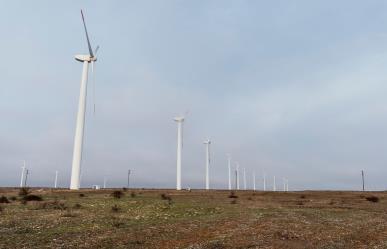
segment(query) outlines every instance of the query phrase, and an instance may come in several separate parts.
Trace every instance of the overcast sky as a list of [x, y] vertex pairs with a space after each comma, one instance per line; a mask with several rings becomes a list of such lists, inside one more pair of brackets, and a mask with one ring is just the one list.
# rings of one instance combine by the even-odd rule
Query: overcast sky
[[[88, 84], [88, 100], [82, 169], [82, 187], [103, 183], [106, 176], [108, 186], [126, 186], [127, 169], [133, 169], [133, 180], [136, 187], [176, 187], [176, 139], [177, 127], [172, 117], [190, 110], [185, 122], [182, 176], [182, 187], [203, 188], [205, 184], [205, 148], [203, 142], [207, 137], [212, 140], [210, 174], [210, 186], [216, 188], [227, 188], [227, 153], [232, 154], [233, 168], [237, 160], [247, 171], [248, 187], [252, 187], [252, 171], [257, 173], [257, 187], [262, 188], [262, 173], [266, 171], [268, 184], [271, 189], [273, 174], [277, 177], [278, 188], [282, 187], [282, 177], [289, 178], [289, 189], [361, 189], [361, 170], [365, 169], [367, 189], [387, 190], [387, 2], [354, 0], [238, 1], [28, 1], [0, 1], [0, 186], [15, 186], [19, 184], [23, 158], [31, 172], [29, 182], [33, 186], [53, 186], [55, 170], [59, 170], [59, 186], [69, 187], [73, 144], [82, 67], [74, 58], [75, 54], [88, 53], [80, 13], [83, 7], [93, 48], [100, 45], [94, 80], [90, 76]], [[93, 115], [93, 102], [97, 111]]]

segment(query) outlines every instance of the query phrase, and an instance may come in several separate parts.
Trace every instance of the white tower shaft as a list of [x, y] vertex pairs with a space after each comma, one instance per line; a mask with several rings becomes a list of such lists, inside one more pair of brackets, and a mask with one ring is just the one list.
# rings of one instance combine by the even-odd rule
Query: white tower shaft
[[81, 84], [79, 101], [77, 119], [75, 136], [74, 143], [73, 160], [72, 165], [72, 169], [70, 189], [75, 190], [79, 190], [80, 186], [81, 163], [82, 157], [83, 138], [84, 134], [85, 115], [86, 107], [87, 86], [88, 70], [88, 65], [89, 61], [84, 60], [83, 63], [83, 68]]
[[253, 171], [253, 190], [256, 191], [256, 182], [255, 171]]
[[273, 180], [273, 191], [276, 191], [276, 179], [274, 175]]
[[55, 173], [55, 174], [54, 188], [57, 188], [58, 172], [57, 170]]
[[229, 154], [228, 157], [228, 189], [231, 190], [231, 158]]
[[264, 172], [263, 179], [263, 190], [266, 191], [266, 175]]
[[177, 141], [177, 177], [176, 188], [177, 190], [181, 190], [181, 174], [182, 156], [182, 125], [183, 121], [177, 121], [178, 126]]
[[25, 163], [26, 165], [25, 160], [23, 160], [22, 172], [21, 175], [20, 188], [24, 187], [23, 186], [23, 182], [25, 169], [26, 168]]
[[244, 178], [243, 176], [244, 182], [244, 190], [247, 190], [246, 179], [246, 172], [245, 168], [243, 168]]
[[209, 172], [210, 156], [210, 150], [209, 145], [210, 147], [210, 142], [209, 140], [205, 142], [206, 148], [206, 190], [209, 190], [210, 189], [209, 184]]
[[237, 163], [236, 168], [236, 180], [237, 186], [236, 187], [238, 191], [240, 189], [239, 178], [239, 163]]

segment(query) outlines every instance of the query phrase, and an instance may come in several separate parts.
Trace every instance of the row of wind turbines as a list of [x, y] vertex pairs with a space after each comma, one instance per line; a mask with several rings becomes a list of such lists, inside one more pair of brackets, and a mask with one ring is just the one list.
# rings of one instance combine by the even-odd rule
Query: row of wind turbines
[[[179, 116], [174, 118], [174, 120], [177, 124], [177, 154], [176, 177], [177, 175], [176, 184], [176, 190], [182, 190], [181, 176], [182, 168], [182, 160], [183, 138], [183, 129], [185, 118], [185, 116]], [[205, 189], [208, 190], [210, 189], [210, 179], [209, 175], [210, 163], [210, 150], [211, 140], [207, 138], [203, 143], [205, 146], [205, 153], [206, 157], [205, 164]], [[235, 185], [234, 189], [240, 190], [240, 166], [238, 162], [235, 162], [236, 166], [235, 171]], [[227, 153], [228, 169], [228, 189], [232, 191], [231, 161], [231, 155]], [[243, 189], [247, 190], [246, 170], [247, 169], [243, 168]], [[288, 191], [289, 187], [289, 182], [287, 178], [283, 178], [283, 191]], [[255, 171], [253, 171], [253, 190], [256, 191], [256, 178]], [[266, 191], [266, 175], [264, 172], [263, 177], [263, 190]], [[273, 191], [276, 191], [276, 178], [277, 177], [273, 176]]]
[[[82, 154], [85, 122], [86, 104], [89, 64], [91, 64], [91, 70], [94, 74], [94, 64], [97, 60], [97, 52], [100, 46], [98, 46], [93, 50], [89, 37], [83, 12], [81, 9], [81, 16], [87, 43], [88, 50], [88, 54], [75, 55], [76, 60], [83, 63], [83, 67], [80, 87], [80, 91], [74, 141], [70, 187], [71, 190], [80, 190]], [[177, 123], [177, 165], [176, 172], [177, 176], [176, 183], [176, 189], [181, 191], [182, 187], [181, 179], [182, 163], [183, 135], [183, 126], [185, 118], [183, 115], [173, 118]], [[209, 170], [210, 166], [210, 148], [211, 142], [208, 138], [204, 143], [206, 147], [206, 159], [205, 170], [206, 174], [205, 181], [205, 189], [210, 190], [210, 184]], [[25, 167], [25, 163], [24, 161], [20, 186], [26, 186], [28, 171]], [[238, 162], [236, 163], [235, 176], [235, 189], [239, 190], [240, 188], [239, 179], [240, 175]], [[228, 188], [232, 190], [231, 181], [231, 157], [228, 155]], [[244, 189], [246, 189], [246, 172], [244, 167], [243, 171]], [[288, 191], [288, 181], [284, 179], [284, 185], [283, 190]], [[263, 189], [266, 190], [266, 176], [264, 173], [263, 184]], [[254, 190], [256, 189], [255, 176], [255, 172], [253, 172], [253, 182]], [[55, 188], [57, 187], [58, 171], [56, 171], [55, 178]], [[276, 191], [275, 176], [273, 177], [273, 190]], [[106, 179], [104, 179], [104, 187], [106, 187]]]

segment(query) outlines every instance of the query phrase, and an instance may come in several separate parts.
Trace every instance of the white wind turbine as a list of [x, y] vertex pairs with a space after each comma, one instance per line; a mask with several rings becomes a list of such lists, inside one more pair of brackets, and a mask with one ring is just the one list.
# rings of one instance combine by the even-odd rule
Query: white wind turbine
[[55, 173], [55, 174], [54, 188], [57, 188], [58, 172], [57, 170]]
[[228, 162], [228, 189], [231, 190], [231, 158], [230, 154], [227, 154]]
[[239, 182], [239, 164], [240, 163], [236, 162], [236, 172], [235, 170], [236, 174], [236, 189], [239, 190], [240, 189]]
[[74, 190], [78, 190], [80, 187], [81, 166], [82, 156], [83, 139], [84, 131], [85, 118], [86, 104], [87, 88], [88, 70], [88, 66], [90, 62], [92, 65], [92, 72], [94, 63], [97, 59], [96, 54], [99, 47], [97, 46], [93, 54], [93, 51], [90, 42], [85, 22], [82, 10], [81, 9], [81, 14], [85, 32], [86, 36], [89, 54], [85, 55], [76, 55], [75, 58], [78, 61], [83, 63], [83, 67], [78, 108], [76, 128], [74, 142], [73, 156], [70, 189]]
[[25, 167], [26, 163], [24, 159], [23, 161], [22, 171], [21, 175], [20, 188], [22, 188], [23, 187], [24, 173], [26, 169], [26, 165]]
[[204, 143], [206, 147], [206, 190], [209, 190], [210, 186], [209, 188], [209, 173], [210, 157], [210, 146], [211, 142], [210, 139], [208, 139], [204, 141]]
[[273, 191], [276, 191], [276, 178], [277, 177], [273, 176]]
[[255, 171], [253, 171], [253, 190], [256, 191], [256, 182]]
[[243, 169], [244, 177], [243, 175], [244, 183], [244, 190], [247, 190], [246, 179], [246, 170], [244, 167]]
[[264, 171], [263, 176], [263, 190], [266, 191], [266, 174]]
[[176, 190], [181, 190], [181, 175], [182, 157], [183, 137], [183, 125], [185, 118], [182, 114], [181, 116], [175, 117], [174, 120], [177, 124], [178, 129], [177, 130], [177, 175], [176, 173], [177, 179], [176, 186]]

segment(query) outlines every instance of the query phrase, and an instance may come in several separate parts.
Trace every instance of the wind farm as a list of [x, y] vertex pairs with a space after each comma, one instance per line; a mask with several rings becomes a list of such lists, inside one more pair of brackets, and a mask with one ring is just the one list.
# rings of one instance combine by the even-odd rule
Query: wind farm
[[0, 30], [3, 34], [2, 42], [0, 109], [2, 115], [0, 147], [0, 248], [183, 248], [187, 249], [264, 248], [387, 248], [387, 186], [386, 182], [387, 114], [385, 95], [387, 91], [387, 41], [385, 28], [387, 3], [337, 4], [333, 10], [325, 1], [311, 3], [213, 2], [171, 2], [146, 4], [142, 2], [92, 3], [27, 3], [22, 8], [16, 3], [5, 3], [0, 12]]

